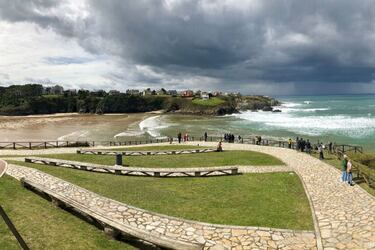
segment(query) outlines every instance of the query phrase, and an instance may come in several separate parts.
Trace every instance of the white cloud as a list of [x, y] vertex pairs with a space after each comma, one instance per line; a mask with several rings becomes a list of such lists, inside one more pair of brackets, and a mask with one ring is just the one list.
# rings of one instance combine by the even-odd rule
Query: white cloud
[[[0, 22], [0, 49], [1, 53], [0, 62], [0, 83], [24, 83], [29, 79], [48, 79], [52, 82], [56, 82], [77, 87], [81, 84], [89, 84], [94, 85], [109, 81], [102, 76], [109, 70], [115, 67], [111, 60], [105, 59], [91, 54], [87, 52], [72, 39], [65, 38], [48, 29], [42, 29], [34, 24], [28, 23], [14, 23]], [[45, 59], [54, 57], [71, 58], [79, 58], [83, 59], [84, 63], [51, 64]]]

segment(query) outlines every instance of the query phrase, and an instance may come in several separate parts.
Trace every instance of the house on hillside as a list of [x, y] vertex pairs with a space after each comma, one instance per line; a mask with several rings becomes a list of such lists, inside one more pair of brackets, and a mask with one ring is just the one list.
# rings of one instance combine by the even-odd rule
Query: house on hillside
[[141, 92], [137, 89], [127, 89], [126, 92], [126, 94], [131, 95], [139, 95], [140, 93]]
[[110, 95], [116, 95], [120, 94], [120, 92], [116, 90], [111, 90], [107, 93]]
[[167, 91], [163, 88], [159, 90], [158, 90], [156, 94], [159, 95], [167, 95]]
[[172, 96], [177, 96], [178, 94], [179, 93], [175, 90], [170, 90], [169, 89], [168, 94]]
[[59, 85], [56, 85], [52, 87], [51, 90], [53, 94], [58, 95], [62, 95], [64, 91], [64, 88], [63, 87]]
[[142, 93], [143, 96], [152, 95], [152, 92], [150, 88], [146, 88], [148, 89], [143, 90]]
[[212, 93], [212, 96], [217, 97], [217, 96], [221, 96], [222, 94], [222, 92], [216, 91]]
[[194, 95], [194, 91], [190, 90], [184, 90], [186, 91], [182, 91], [181, 94], [182, 97], [193, 97]]
[[201, 99], [205, 100], [209, 100], [210, 98], [210, 97], [209, 93], [205, 92], [202, 92], [200, 96], [201, 98]]
[[43, 94], [46, 95], [62, 95], [64, 93], [64, 89], [63, 87], [59, 85], [54, 85], [56, 86], [48, 87], [43, 88]]
[[77, 95], [77, 90], [75, 89], [69, 89], [64, 91], [64, 96], [73, 96]]

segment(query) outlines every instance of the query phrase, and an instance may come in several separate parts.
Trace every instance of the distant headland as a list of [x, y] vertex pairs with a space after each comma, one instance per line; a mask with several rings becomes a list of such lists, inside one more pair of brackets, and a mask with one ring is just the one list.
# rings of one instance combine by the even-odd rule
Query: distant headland
[[146, 112], [160, 110], [171, 113], [206, 115], [222, 115], [236, 113], [242, 110], [250, 110], [255, 111], [260, 110], [278, 112], [272, 108], [280, 104], [278, 100], [267, 96], [251, 95], [242, 95], [238, 92], [234, 93], [225, 93], [217, 91], [213, 92], [187, 90], [181, 91], [160, 89], [158, 90], [146, 89], [142, 90], [134, 89], [128, 89], [124, 93], [116, 90], [105, 91], [101, 90], [95, 91], [70, 89], [66, 90], [60, 85], [48, 87], [38, 84], [27, 84], [25, 85], [12, 85], [8, 87], [0, 87], [0, 115], [28, 115], [62, 113], [90, 113], [94, 114], [117, 113], [131, 113]]

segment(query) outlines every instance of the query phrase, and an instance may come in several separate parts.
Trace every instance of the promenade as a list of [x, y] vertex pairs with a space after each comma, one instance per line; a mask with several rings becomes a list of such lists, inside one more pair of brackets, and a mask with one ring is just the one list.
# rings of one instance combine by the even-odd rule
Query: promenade
[[[130, 212], [135, 210], [135, 214], [127, 212], [130, 207], [125, 204], [119, 204], [111, 200], [118, 206], [112, 206], [113, 210], [123, 206], [127, 207], [122, 214], [126, 214], [126, 220], [114, 211], [107, 211], [102, 207], [98, 206], [95, 202], [101, 199], [106, 199], [72, 184], [32, 169], [11, 165], [7, 173], [16, 178], [26, 177], [42, 184], [47, 188], [59, 190], [77, 201], [81, 201], [88, 204], [93, 204], [93, 209], [100, 209], [103, 214], [107, 212], [117, 219], [140, 228], [179, 239], [204, 244], [206, 249], [217, 246], [241, 249], [375, 249], [375, 198], [358, 186], [350, 186], [340, 181], [340, 172], [333, 167], [307, 154], [288, 149], [244, 144], [228, 144], [224, 143], [224, 150], [250, 150], [272, 155], [285, 162], [287, 171], [293, 171], [298, 174], [303, 184], [312, 209], [314, 224], [314, 232], [295, 232], [281, 229], [249, 228], [213, 225], [197, 222], [185, 221], [175, 218], [169, 217], [165, 220], [159, 220], [164, 216], [156, 215], [157, 220], [147, 221], [144, 217], [153, 218], [153, 213], [130, 208]], [[239, 172], [263, 172], [261, 168], [251, 170], [251, 166], [247, 167], [241, 166]], [[277, 166], [272, 169], [267, 168], [263, 171], [272, 172], [284, 171], [282, 166]], [[202, 146], [216, 146], [216, 143], [208, 142], [198, 142]], [[58, 152], [75, 152], [75, 149], [59, 149]], [[51, 153], [51, 150], [41, 150], [40, 153]], [[195, 141], [187, 144], [196, 145]], [[94, 202], [90, 197], [96, 197]], [[79, 190], [72, 193], [71, 190]], [[177, 225], [187, 225], [182, 227]]]

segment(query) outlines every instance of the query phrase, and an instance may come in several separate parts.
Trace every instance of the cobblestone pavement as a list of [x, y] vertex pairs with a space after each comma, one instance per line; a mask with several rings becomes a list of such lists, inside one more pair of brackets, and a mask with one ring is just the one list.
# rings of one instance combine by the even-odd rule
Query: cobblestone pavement
[[295, 231], [279, 229], [217, 225], [197, 222], [185, 220], [154, 213], [140, 209], [106, 198], [82, 188], [37, 170], [29, 168], [17, 166], [10, 164], [8, 169], [7, 174], [18, 179], [25, 178], [40, 185], [45, 189], [63, 195], [95, 212], [103, 215], [113, 221], [129, 225], [145, 231], [150, 234], [163, 235], [172, 238], [190, 242], [204, 244], [205, 249], [295, 249], [316, 249], [316, 241], [314, 232], [306, 231]]
[[[262, 146], [239, 144], [223, 144], [224, 150], [236, 149], [251, 150], [270, 154], [280, 159], [285, 163], [299, 175], [303, 182], [307, 193], [310, 198], [316, 222], [316, 230], [318, 238], [318, 245], [320, 236], [323, 249], [375, 249], [375, 198], [369, 194], [359, 186], [350, 186], [340, 180], [341, 175], [339, 171], [333, 167], [317, 159], [306, 154], [287, 149], [281, 148]], [[200, 144], [207, 146], [214, 145], [215, 143]]]

